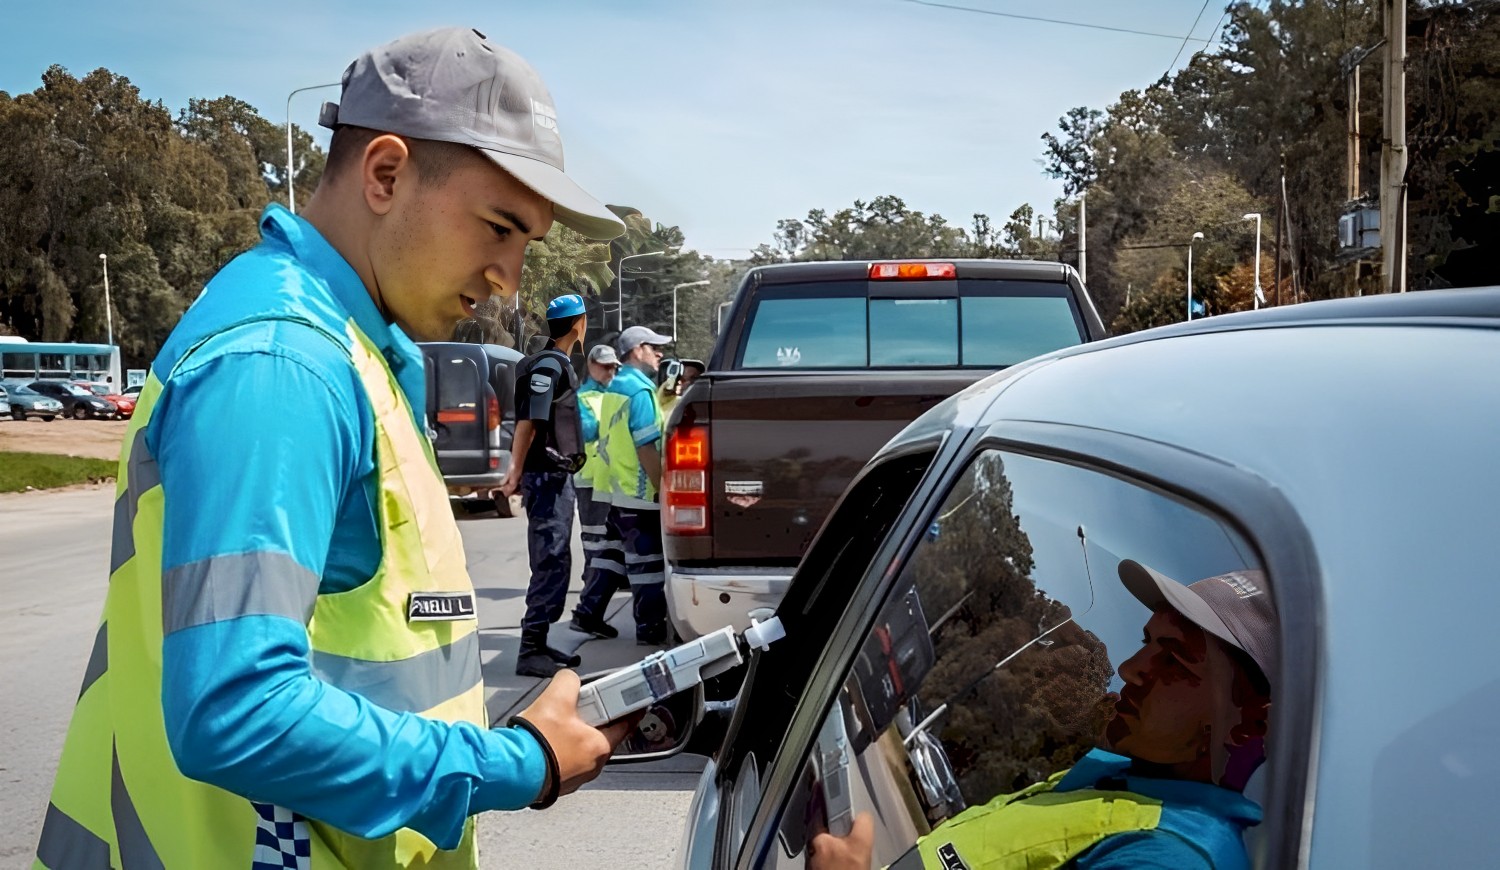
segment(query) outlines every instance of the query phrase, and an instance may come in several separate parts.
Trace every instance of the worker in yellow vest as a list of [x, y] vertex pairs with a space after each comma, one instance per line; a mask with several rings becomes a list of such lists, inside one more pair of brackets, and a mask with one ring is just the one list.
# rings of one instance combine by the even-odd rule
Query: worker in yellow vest
[[46, 868], [475, 868], [474, 814], [546, 806], [598, 774], [626, 725], [595, 729], [577, 718], [577, 675], [562, 671], [521, 716], [492, 728], [486, 711], [474, 588], [421, 415], [425, 407], [423, 358], [412, 339], [445, 340], [480, 301], [517, 293], [525, 248], [557, 221], [593, 239], [621, 234], [621, 221], [564, 175], [556, 115], [542, 79], [522, 58], [473, 29], [448, 28], [410, 35], [360, 55], [343, 75], [341, 102], [324, 104], [321, 122], [333, 131], [326, 169], [302, 216], [273, 203], [260, 217], [261, 243], [220, 270], [174, 330], [150, 370], [121, 453], [108, 595], [45, 815], [35, 866]]
[[587, 377], [578, 392], [579, 409], [585, 444], [586, 465], [574, 477], [580, 525], [580, 537], [585, 560], [582, 592], [570, 626], [573, 630], [602, 639], [618, 638], [618, 630], [607, 621], [606, 612], [610, 599], [617, 590], [629, 588], [624, 562], [623, 543], [608, 523], [611, 504], [596, 493], [596, 487], [606, 470], [598, 452], [599, 434], [604, 395], [620, 368], [619, 356], [610, 344], [598, 344], [587, 355]]
[[[892, 870], [1124, 870], [1141, 867], [1181, 870], [1249, 870], [1243, 831], [1261, 821], [1263, 809], [1242, 792], [1263, 760], [1271, 699], [1270, 677], [1278, 673], [1280, 641], [1275, 611], [1262, 572], [1246, 570], [1210, 577], [1187, 586], [1128, 558], [1117, 571], [1125, 587], [1154, 613], [1143, 628], [1144, 646], [1117, 668], [1124, 685], [1097, 748], [1087, 753], [1071, 768], [1015, 793], [1002, 795], [944, 821], [888, 867]], [[867, 870], [872, 866], [873, 818], [863, 812], [845, 838], [826, 833], [814, 837], [807, 865], [811, 870]]]

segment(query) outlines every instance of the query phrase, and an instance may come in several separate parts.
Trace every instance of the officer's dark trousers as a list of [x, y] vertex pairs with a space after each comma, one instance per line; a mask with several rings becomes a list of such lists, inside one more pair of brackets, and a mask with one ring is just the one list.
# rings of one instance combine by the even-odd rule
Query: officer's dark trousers
[[523, 649], [538, 648], [545, 643], [549, 625], [562, 617], [572, 567], [570, 546], [575, 499], [571, 476], [564, 472], [524, 472], [522, 476], [523, 502], [527, 516], [531, 576], [526, 595], [526, 611], [521, 623]]
[[667, 608], [664, 591], [665, 573], [660, 510], [628, 508], [613, 506], [608, 517], [611, 530], [622, 541], [626, 574], [632, 593], [637, 639], [655, 643], [665, 642], [667, 634]]
[[606, 610], [615, 591], [629, 587], [624, 562], [623, 542], [609, 522], [610, 506], [608, 502], [594, 501], [594, 489], [579, 487], [575, 484], [582, 546], [585, 559], [583, 590], [574, 615], [587, 619], [596, 618], [602, 620], [607, 618]]

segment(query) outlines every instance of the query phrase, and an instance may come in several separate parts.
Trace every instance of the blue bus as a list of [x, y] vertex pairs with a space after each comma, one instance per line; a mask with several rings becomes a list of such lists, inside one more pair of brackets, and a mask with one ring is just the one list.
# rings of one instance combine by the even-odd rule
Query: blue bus
[[5, 336], [0, 338], [0, 380], [29, 381], [42, 379], [81, 380], [108, 384], [117, 390], [123, 390], [126, 386], [122, 377], [120, 354], [117, 346], [101, 344], [32, 342], [20, 338]]

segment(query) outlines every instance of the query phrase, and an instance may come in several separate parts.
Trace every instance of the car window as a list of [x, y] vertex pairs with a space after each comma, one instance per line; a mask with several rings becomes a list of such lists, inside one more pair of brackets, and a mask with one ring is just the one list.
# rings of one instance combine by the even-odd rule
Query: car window
[[[1164, 630], [1121, 579], [1133, 563], [1150, 569], [1175, 586], [1220, 576], [1270, 597], [1256, 553], [1226, 521], [1195, 505], [1119, 476], [1034, 457], [992, 450], [978, 454], [960, 475], [906, 561], [822, 727], [796, 790], [781, 813], [775, 866], [804, 867], [807, 844], [819, 830], [840, 828], [861, 811], [875, 814], [875, 867], [896, 863], [925, 837], [967, 808], [979, 808], [1062, 774], [1093, 749], [1137, 747], [1150, 681], [1139, 677], [1144, 629]], [[1121, 665], [1129, 659], [1137, 677], [1121, 702]], [[1189, 716], [1174, 706], [1171, 721]], [[933, 849], [942, 836], [921, 841]]]
[[1069, 298], [1042, 296], [1032, 297], [984, 296], [964, 298], [962, 314], [964, 362], [968, 365], [1006, 366], [1052, 351], [1080, 343], [1080, 333]]
[[769, 285], [761, 288], [749, 318], [739, 365], [743, 369], [787, 368], [909, 368], [932, 367], [998, 368], [1084, 341], [1086, 332], [1067, 283], [965, 278], [956, 280], [895, 282], [835, 281], [806, 284]]
[[872, 366], [957, 366], [959, 362], [958, 321], [959, 300], [955, 298], [882, 298], [869, 300], [870, 362]]
[[[864, 282], [829, 282], [824, 285], [792, 285], [767, 289], [752, 313], [740, 366], [747, 369], [800, 367], [805, 368], [864, 368], [868, 365], [866, 300], [863, 293]], [[858, 290], [858, 296], [833, 295], [847, 289]], [[799, 290], [816, 295], [800, 295]]]

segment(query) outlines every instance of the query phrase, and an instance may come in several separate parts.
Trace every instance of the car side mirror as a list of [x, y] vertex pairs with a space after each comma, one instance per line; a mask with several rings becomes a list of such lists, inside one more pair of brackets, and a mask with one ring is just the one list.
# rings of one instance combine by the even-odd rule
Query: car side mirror
[[[637, 725], [618, 746], [609, 760], [610, 764], [639, 763], [669, 758], [682, 752], [688, 745], [704, 712], [703, 686], [699, 684], [692, 689], [669, 696], [648, 707]], [[582, 680], [585, 684], [612, 672], [608, 671], [584, 676]]]

